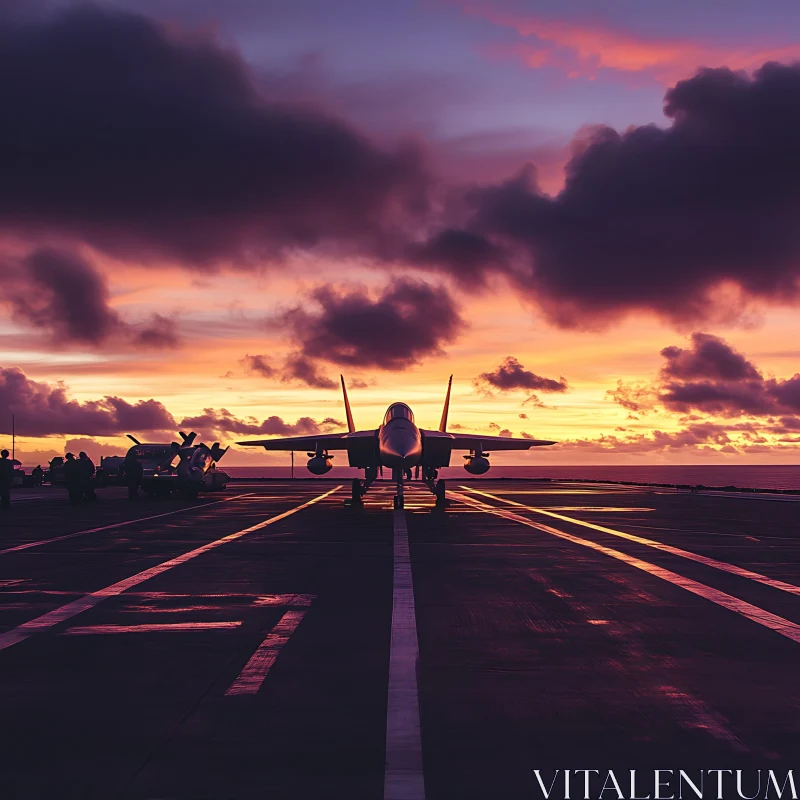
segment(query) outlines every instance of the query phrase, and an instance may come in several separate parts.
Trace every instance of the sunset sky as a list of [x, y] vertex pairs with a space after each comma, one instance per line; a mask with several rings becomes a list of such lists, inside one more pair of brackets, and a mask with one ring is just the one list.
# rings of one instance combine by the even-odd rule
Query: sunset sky
[[[800, 5], [794, 0], [518, 0], [291, 0], [109, 0], [92, 4], [7, 0], [0, 7], [0, 443], [10, 447], [11, 415], [16, 414], [17, 457], [32, 466], [68, 449], [123, 454], [129, 432], [146, 441], [168, 441], [189, 427], [209, 443], [343, 429], [339, 373], [345, 373], [357, 427], [376, 427], [390, 401], [408, 401], [422, 427], [437, 427], [448, 376], [454, 374], [450, 421], [461, 429], [559, 440], [558, 447], [508, 455], [498, 463], [795, 463], [800, 443], [800, 224]], [[285, 464], [288, 456], [232, 448], [222, 465]]]

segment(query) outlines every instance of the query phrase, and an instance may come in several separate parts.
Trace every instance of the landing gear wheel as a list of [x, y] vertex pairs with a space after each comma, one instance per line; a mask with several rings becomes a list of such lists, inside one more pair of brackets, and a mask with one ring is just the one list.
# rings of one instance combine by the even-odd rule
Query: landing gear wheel
[[443, 505], [446, 500], [446, 485], [444, 480], [439, 480], [435, 485], [434, 489], [434, 493], [437, 505]]
[[351, 502], [353, 505], [362, 504], [362, 499], [363, 491], [361, 481], [358, 479], [353, 479], [352, 483], [351, 492]]
[[393, 505], [394, 509], [404, 509], [404, 498], [401, 496], [395, 496], [393, 499]]

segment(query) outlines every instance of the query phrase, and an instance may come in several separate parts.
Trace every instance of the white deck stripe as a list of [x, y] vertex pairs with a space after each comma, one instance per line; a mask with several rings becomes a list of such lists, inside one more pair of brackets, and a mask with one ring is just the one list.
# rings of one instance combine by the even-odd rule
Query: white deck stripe
[[91, 626], [77, 626], [67, 629], [63, 634], [72, 635], [89, 635], [164, 632], [182, 632], [237, 628], [242, 625], [242, 621], [220, 621], [216, 622], [193, 622], [171, 623], [159, 623], [132, 625], [121, 625], [111, 624]]
[[35, 634], [61, 623], [97, 605], [106, 599], [119, 594], [211, 550], [280, 521], [301, 510], [327, 497], [340, 489], [341, 484], [307, 502], [252, 526], [228, 535], [136, 574], [105, 588], [86, 595], [4, 633], [0, 634], [0, 651], [12, 646]]
[[393, 606], [388, 687], [384, 800], [424, 800], [425, 796], [421, 745], [417, 671], [419, 656], [413, 586], [405, 511], [394, 510], [394, 525]]
[[758, 582], [771, 587], [791, 594], [800, 595], [800, 587], [777, 579], [770, 578], [761, 574], [741, 567], [656, 541], [561, 514], [541, 508], [526, 505], [471, 488], [461, 487], [471, 492], [517, 507], [601, 532], [605, 533], [654, 548], [723, 571]]
[[47, 539], [24, 544], [1, 550], [0, 555], [24, 550], [93, 533], [114, 529], [134, 524], [207, 507], [253, 495], [255, 493], [247, 493], [211, 502], [146, 517], [124, 521]]
[[300, 624], [306, 612], [297, 610], [291, 610], [286, 612], [262, 642], [245, 666], [242, 671], [225, 693], [226, 696], [245, 695], [257, 694], [268, 673], [276, 661], [280, 651]]
[[535, 522], [510, 511], [492, 506], [478, 500], [456, 492], [450, 492], [451, 497], [488, 513], [500, 516], [605, 554], [699, 596], [755, 622], [793, 641], [800, 643], [800, 625], [726, 593], [658, 566], [605, 546], [564, 532], [541, 523]]

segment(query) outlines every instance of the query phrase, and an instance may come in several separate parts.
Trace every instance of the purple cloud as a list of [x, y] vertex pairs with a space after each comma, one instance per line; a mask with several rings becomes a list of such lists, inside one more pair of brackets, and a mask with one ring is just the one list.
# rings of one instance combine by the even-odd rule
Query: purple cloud
[[327, 418], [319, 422], [309, 417], [301, 417], [294, 423], [285, 422], [281, 417], [273, 416], [261, 421], [254, 417], [240, 418], [224, 408], [217, 410], [207, 407], [201, 415], [183, 418], [179, 426], [183, 428], [191, 428], [212, 435], [222, 434], [270, 436], [293, 436], [314, 435], [344, 427], [344, 423], [332, 418]]
[[362, 287], [341, 289], [329, 284], [318, 287], [311, 293], [311, 299], [319, 306], [316, 311], [297, 306], [283, 315], [279, 324], [288, 328], [300, 356], [341, 365], [401, 370], [419, 362], [423, 357], [443, 354], [443, 345], [453, 340], [466, 327], [455, 302], [445, 288], [402, 278], [391, 282], [375, 297]]
[[152, 399], [131, 403], [115, 396], [107, 396], [100, 400], [80, 402], [68, 398], [66, 388], [62, 385], [53, 386], [31, 380], [18, 368], [0, 368], [0, 406], [8, 412], [0, 416], [0, 433], [11, 434], [11, 414], [15, 414], [16, 432], [22, 436], [46, 436], [62, 434], [106, 436], [128, 433], [176, 430], [175, 420], [162, 403]]
[[[562, 376], [558, 381], [540, 376], [525, 368], [516, 357], [508, 356], [495, 371], [481, 373], [473, 382], [479, 390], [490, 393], [494, 390], [505, 392], [517, 390], [538, 391], [549, 393], [564, 392], [569, 388], [566, 381]], [[531, 395], [526, 402], [530, 402], [535, 405], [542, 405], [536, 395]]]
[[[702, 71], [666, 92], [665, 112], [672, 121], [670, 127], [640, 126], [621, 132], [599, 126], [575, 142], [564, 189], [555, 198], [541, 192], [531, 165], [503, 184], [468, 190], [458, 202], [472, 208], [470, 220], [462, 226], [461, 249], [441, 248], [435, 235], [421, 249], [438, 257], [437, 267], [464, 278], [483, 272], [502, 272], [523, 294], [539, 304], [552, 322], [565, 327], [594, 327], [633, 311], [650, 311], [676, 322], [738, 316], [749, 297], [776, 302], [796, 302], [800, 241], [794, 221], [800, 212], [800, 161], [797, 157], [797, 133], [800, 129], [800, 66], [768, 63], [751, 77], [725, 68]], [[723, 287], [735, 287], [741, 295], [730, 302], [719, 291]], [[498, 247], [512, 254], [500, 267], [497, 262]]]
[[124, 321], [110, 305], [110, 294], [105, 277], [88, 262], [74, 253], [50, 248], [40, 248], [19, 261], [8, 260], [5, 265], [6, 271], [0, 291], [0, 301], [10, 308], [13, 319], [25, 326], [48, 332], [57, 346], [98, 346], [129, 343], [144, 348], [174, 348], [180, 344], [175, 321], [155, 313], [149, 321], [134, 325]]
[[661, 354], [667, 361], [662, 370], [662, 375], [668, 378], [687, 380], [701, 378], [731, 381], [760, 380], [762, 376], [756, 367], [742, 355], [729, 346], [724, 340], [716, 336], [700, 332], [693, 332], [691, 336], [692, 346], [688, 349], [672, 346], [662, 349]]
[[407, 145], [390, 151], [377, 148], [358, 132], [329, 114], [263, 99], [251, 70], [237, 53], [206, 35], [182, 35], [138, 14], [89, 6], [75, 6], [22, 21], [0, 21], [0, 103], [13, 125], [0, 126], [0, 227], [20, 233], [67, 235], [124, 256], [165, 255], [193, 268], [211, 265], [222, 259], [248, 263], [255, 257], [288, 247], [313, 247], [329, 241], [377, 247], [388, 219], [423, 209], [427, 181], [416, 146]]
[[629, 411], [646, 413], [659, 400], [667, 410], [686, 414], [695, 411], [727, 417], [775, 415], [787, 419], [800, 411], [800, 373], [788, 379], [765, 378], [760, 370], [742, 354], [721, 338], [707, 333], [696, 332], [691, 335], [690, 347], [669, 346], [661, 350], [661, 354], [666, 360], [654, 385], [643, 383], [626, 384], [619, 380], [616, 390], [611, 390], [606, 394]]

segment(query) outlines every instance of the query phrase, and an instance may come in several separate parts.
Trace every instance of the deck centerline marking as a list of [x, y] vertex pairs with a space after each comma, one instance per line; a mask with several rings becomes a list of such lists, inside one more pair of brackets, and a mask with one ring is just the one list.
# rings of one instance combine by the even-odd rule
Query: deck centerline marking
[[800, 643], [800, 625], [731, 595], [651, 563], [590, 540], [583, 539], [547, 525], [530, 520], [511, 511], [486, 504], [481, 501], [456, 492], [450, 492], [451, 497], [460, 501], [474, 506], [488, 513], [508, 519], [591, 549], [616, 559], [705, 599], [721, 607], [732, 611], [763, 626], [793, 641]]
[[553, 512], [548, 510], [518, 503], [475, 489], [467, 489], [472, 493], [479, 494], [504, 503], [515, 506], [537, 513], [621, 538], [678, 556], [723, 571], [745, 578], [794, 595], [800, 595], [800, 587], [778, 579], [774, 579], [756, 572], [744, 568], [650, 539]]
[[272, 667], [276, 661], [281, 650], [295, 631], [305, 615], [306, 611], [294, 610], [288, 610], [281, 618], [260, 644], [238, 676], [226, 691], [225, 696], [251, 695], [257, 694]]
[[24, 544], [0, 550], [0, 555], [28, 549], [85, 535], [114, 529], [137, 523], [160, 518], [184, 512], [191, 511], [250, 496], [255, 493], [247, 493], [199, 505], [162, 513], [142, 518], [133, 519], [68, 534], [52, 538]]
[[328, 497], [343, 487], [340, 485], [304, 503], [254, 525], [220, 538], [126, 578], [107, 587], [85, 595], [67, 604], [0, 634], [0, 651], [25, 640], [33, 635], [63, 622], [97, 605], [108, 598], [120, 595], [127, 590], [216, 548], [280, 521]]
[[423, 772], [417, 675], [419, 651], [407, 525], [405, 513], [401, 508], [393, 512], [393, 599], [387, 704], [385, 776], [384, 781], [384, 800], [425, 800], [425, 792]]

